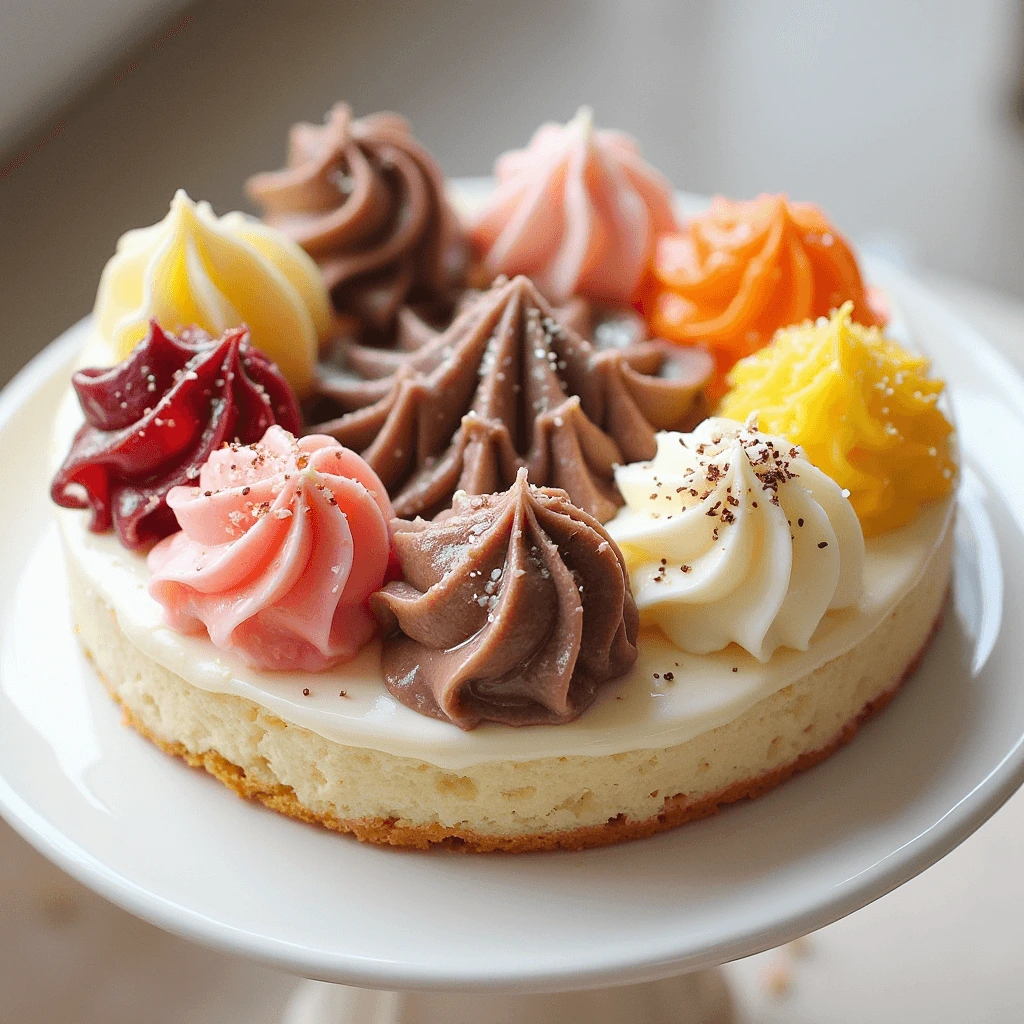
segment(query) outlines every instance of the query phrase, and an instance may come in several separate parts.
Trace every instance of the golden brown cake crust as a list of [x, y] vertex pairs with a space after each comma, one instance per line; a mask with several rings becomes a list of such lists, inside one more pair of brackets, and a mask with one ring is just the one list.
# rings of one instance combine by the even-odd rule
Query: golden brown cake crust
[[255, 800], [280, 813], [339, 832], [350, 834], [362, 842], [425, 850], [438, 846], [463, 852], [482, 853], [500, 852], [517, 853], [559, 850], [578, 851], [646, 837], [716, 813], [727, 804], [764, 795], [799, 772], [815, 766], [851, 740], [862, 724], [884, 708], [919, 666], [943, 618], [943, 605], [924, 644], [909, 662], [896, 686], [869, 702], [823, 746], [769, 772], [736, 783], [691, 803], [682, 794], [666, 798], [660, 814], [636, 822], [621, 815], [601, 825], [535, 835], [491, 835], [437, 824], [399, 825], [396, 821], [382, 818], [344, 819], [312, 811], [299, 801], [291, 787], [280, 785], [270, 786], [248, 777], [243, 769], [214, 750], [194, 754], [181, 743], [167, 741], [153, 734], [119, 698], [107, 680], [103, 679], [115, 700], [122, 705], [125, 723], [169, 754], [211, 774], [242, 797]]

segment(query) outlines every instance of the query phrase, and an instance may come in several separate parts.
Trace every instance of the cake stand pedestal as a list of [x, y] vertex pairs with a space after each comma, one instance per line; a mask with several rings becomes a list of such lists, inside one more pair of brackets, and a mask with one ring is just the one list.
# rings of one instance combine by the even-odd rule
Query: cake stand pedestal
[[687, 974], [644, 984], [553, 994], [475, 994], [386, 992], [308, 981], [301, 982], [291, 998], [281, 1024], [580, 1024], [734, 1024], [733, 1006], [724, 977], [718, 968], [707, 968]]
[[877, 267], [871, 278], [889, 294], [900, 325], [923, 342], [939, 374], [949, 379], [963, 457], [953, 593], [946, 619], [920, 669], [890, 707], [829, 760], [759, 800], [647, 840], [583, 853], [473, 856], [373, 848], [284, 818], [237, 798], [213, 779], [163, 755], [128, 728], [80, 652], [67, 609], [62, 557], [48, 502], [49, 472], [41, 452], [88, 326], [82, 324], [49, 347], [0, 396], [0, 479], [13, 483], [0, 494], [0, 813], [33, 845], [70, 874], [128, 911], [189, 939], [317, 981], [300, 983], [286, 1015], [287, 1024], [499, 1024], [728, 1022], [729, 998], [716, 966], [793, 940], [851, 913], [929, 867], [977, 829], [1024, 782], [1024, 631], [1024, 465], [1005, 441], [1024, 436], [1024, 384], [1009, 364], [919, 285]]

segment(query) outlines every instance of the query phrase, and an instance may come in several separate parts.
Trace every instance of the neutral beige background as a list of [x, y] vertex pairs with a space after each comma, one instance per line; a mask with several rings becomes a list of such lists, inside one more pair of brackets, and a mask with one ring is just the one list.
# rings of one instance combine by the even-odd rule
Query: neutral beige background
[[[3, 160], [25, 154], [24, 162], [0, 181], [0, 380], [91, 306], [98, 274], [122, 230], [160, 219], [179, 185], [223, 211], [243, 204], [242, 181], [251, 172], [280, 165], [287, 126], [297, 118], [318, 119], [334, 100], [348, 98], [360, 114], [389, 106], [404, 112], [449, 174], [486, 173], [499, 149], [522, 144], [543, 118], [568, 118], [582, 102], [594, 106], [598, 122], [636, 133], [651, 160], [681, 188], [745, 195], [775, 188], [821, 202], [854, 238], [933, 267], [1024, 294], [1024, 144], [1011, 111], [1023, 60], [1019, 4], [1006, 0], [871, 0], [835, 4], [790, 0], [709, 3], [702, 0], [503, 0], [286, 0], [279, 2], [211, 0], [190, 7], [191, 22], [158, 43], [146, 42], [108, 68], [89, 92], [41, 126], [37, 140], [63, 128], [36, 152], [26, 139]], [[54, 14], [55, 39], [75, 24]], [[181, 12], [152, 35], [158, 39], [181, 22]], [[0, 90], [15, 69], [0, 65]]]
[[0, 0], [0, 66], [4, 88], [0, 89], [0, 146], [18, 148], [16, 142], [50, 114], [55, 106], [66, 104], [69, 91], [81, 89], [141, 38], [154, 32], [161, 23], [188, 5], [189, 0], [90, 0], [71, 4], [65, 0]]

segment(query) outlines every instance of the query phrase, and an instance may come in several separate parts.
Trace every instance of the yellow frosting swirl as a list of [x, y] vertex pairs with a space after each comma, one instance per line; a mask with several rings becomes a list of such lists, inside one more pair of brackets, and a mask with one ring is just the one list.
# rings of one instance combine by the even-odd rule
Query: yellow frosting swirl
[[102, 274], [94, 311], [95, 325], [102, 339], [110, 345], [113, 359], [122, 360], [145, 335], [151, 317], [171, 332], [193, 324], [216, 336], [232, 326], [249, 325], [253, 345], [273, 359], [294, 389], [301, 394], [313, 380], [319, 339], [328, 333], [330, 326], [329, 298], [315, 262], [296, 244], [276, 230], [238, 212], [218, 218], [206, 202], [194, 203], [182, 189], [173, 198], [168, 215], [156, 225], [124, 233]]
[[728, 377], [731, 389], [723, 399], [717, 415], [742, 420], [756, 412], [761, 429], [787, 438], [805, 451], [809, 460], [847, 489], [866, 536], [877, 535], [910, 522], [923, 503], [941, 497], [951, 489], [956, 467], [949, 444], [953, 427], [936, 404], [945, 384], [928, 375], [928, 360], [901, 348], [876, 328], [851, 322], [852, 303], [846, 303], [829, 318], [779, 330], [769, 346], [737, 363]]

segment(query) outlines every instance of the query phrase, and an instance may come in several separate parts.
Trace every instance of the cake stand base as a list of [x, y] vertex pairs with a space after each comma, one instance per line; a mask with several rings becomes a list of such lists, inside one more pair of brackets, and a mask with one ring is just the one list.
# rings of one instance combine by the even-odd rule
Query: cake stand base
[[735, 1019], [733, 1003], [723, 974], [719, 968], [711, 968], [651, 983], [586, 991], [543, 995], [467, 993], [429, 993], [377, 991], [303, 980], [296, 988], [284, 1013], [283, 1024], [579, 1024], [582, 1020], [590, 1024], [731, 1024]]

